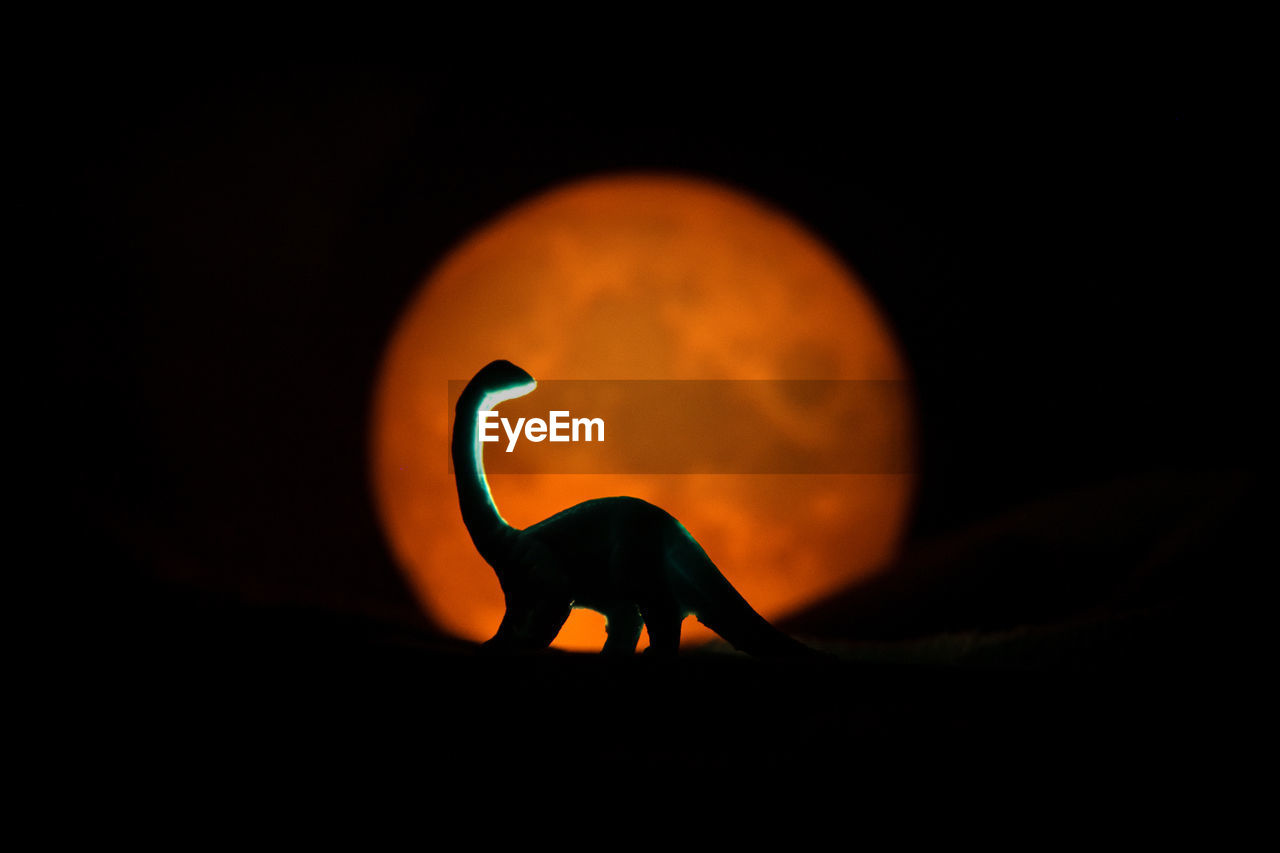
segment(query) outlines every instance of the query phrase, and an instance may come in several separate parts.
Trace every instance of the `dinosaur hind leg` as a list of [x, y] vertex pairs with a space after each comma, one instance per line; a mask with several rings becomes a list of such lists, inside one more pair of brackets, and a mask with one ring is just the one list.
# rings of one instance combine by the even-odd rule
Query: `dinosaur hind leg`
[[648, 651], [655, 655], [673, 655], [678, 652], [683, 614], [671, 595], [661, 595], [640, 603], [640, 611], [649, 634], [650, 642]]

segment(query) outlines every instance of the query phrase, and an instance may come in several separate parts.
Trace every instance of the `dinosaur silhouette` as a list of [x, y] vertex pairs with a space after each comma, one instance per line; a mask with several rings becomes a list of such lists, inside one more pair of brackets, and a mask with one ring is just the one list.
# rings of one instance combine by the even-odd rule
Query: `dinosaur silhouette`
[[739, 650], [756, 655], [811, 655], [817, 653], [771, 626], [733, 588], [682, 524], [661, 508], [635, 497], [605, 497], [577, 504], [523, 530], [512, 526], [500, 515], [487, 484], [477, 426], [480, 414], [501, 402], [526, 395], [537, 386], [533, 376], [506, 360], [497, 360], [480, 370], [465, 388], [457, 403], [451, 451], [463, 520], [479, 553], [494, 570], [504, 594], [507, 609], [496, 634], [485, 646], [518, 649], [545, 648], [554, 640], [573, 608], [589, 608], [605, 615], [607, 623], [606, 653], [634, 654], [642, 626], [648, 626], [651, 653], [674, 654], [678, 649], [683, 618], [690, 613]]

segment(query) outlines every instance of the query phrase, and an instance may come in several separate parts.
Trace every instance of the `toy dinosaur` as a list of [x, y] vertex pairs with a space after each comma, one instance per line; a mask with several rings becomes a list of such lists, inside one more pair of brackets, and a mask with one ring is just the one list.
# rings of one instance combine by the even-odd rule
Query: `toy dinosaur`
[[768, 624], [733, 588], [682, 524], [661, 508], [635, 497], [608, 497], [581, 502], [523, 530], [511, 526], [499, 513], [486, 480], [478, 431], [479, 417], [501, 402], [526, 395], [537, 386], [533, 376], [506, 360], [496, 360], [480, 370], [465, 388], [457, 402], [451, 452], [463, 520], [479, 553], [495, 571], [505, 597], [506, 613], [488, 647], [529, 649], [549, 647], [573, 608], [591, 608], [607, 617], [606, 653], [634, 654], [642, 626], [648, 626], [652, 654], [674, 654], [678, 650], [683, 618], [690, 613], [739, 650], [756, 655], [808, 655], [817, 653]]

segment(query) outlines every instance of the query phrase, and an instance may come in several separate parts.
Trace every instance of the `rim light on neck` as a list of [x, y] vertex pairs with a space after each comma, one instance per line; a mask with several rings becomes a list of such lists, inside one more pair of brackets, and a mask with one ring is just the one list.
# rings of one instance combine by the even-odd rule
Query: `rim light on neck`
[[489, 501], [493, 503], [483, 464], [483, 446], [480, 440], [478, 425], [480, 416], [487, 411], [492, 411], [499, 403], [527, 395], [537, 387], [537, 381], [532, 379], [525, 383], [489, 392], [483, 397], [479, 405], [477, 415], [477, 426], [473, 439], [476, 474], [484, 488]]

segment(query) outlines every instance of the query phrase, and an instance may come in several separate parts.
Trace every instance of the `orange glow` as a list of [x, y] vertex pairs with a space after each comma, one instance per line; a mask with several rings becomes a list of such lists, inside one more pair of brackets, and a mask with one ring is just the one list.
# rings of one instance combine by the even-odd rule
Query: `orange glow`
[[[891, 335], [865, 290], [837, 257], [788, 216], [732, 189], [686, 177], [616, 176], [575, 182], [521, 204], [466, 239], [434, 270], [407, 307], [388, 347], [374, 401], [371, 474], [380, 517], [394, 552], [430, 618], [449, 633], [477, 642], [493, 636], [504, 611], [502, 593], [491, 569], [476, 552], [463, 525], [449, 463], [449, 380], [465, 380], [494, 358], [508, 359], [540, 379], [906, 379], [906, 371]], [[490, 485], [499, 510], [511, 524], [523, 528], [579, 501], [610, 495], [634, 495], [659, 505], [681, 520], [738, 590], [766, 619], [779, 619], [882, 567], [897, 547], [908, 512], [914, 477], [907, 474], [845, 475], [698, 475], [490, 474]], [[603, 616], [576, 610], [554, 645], [565, 649], [598, 650], [604, 642]], [[911, 435], [910, 411], [884, 411], [885, 428]], [[714, 635], [690, 618], [684, 625], [685, 644], [705, 641]]]

